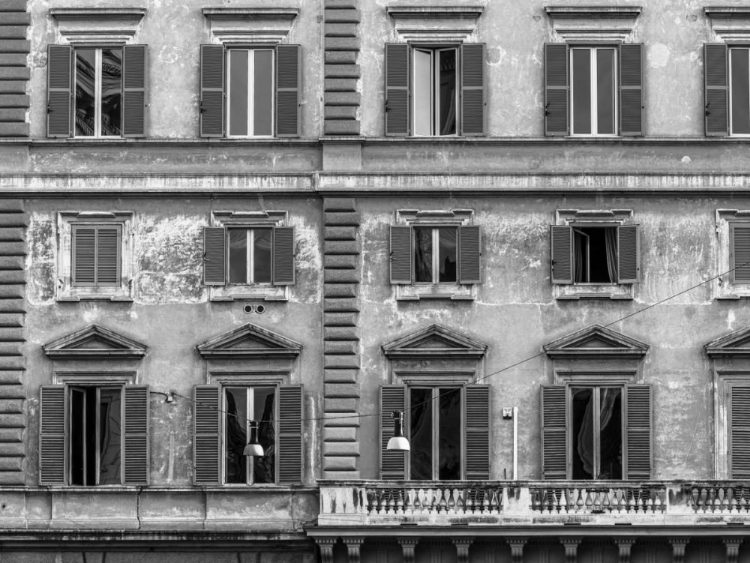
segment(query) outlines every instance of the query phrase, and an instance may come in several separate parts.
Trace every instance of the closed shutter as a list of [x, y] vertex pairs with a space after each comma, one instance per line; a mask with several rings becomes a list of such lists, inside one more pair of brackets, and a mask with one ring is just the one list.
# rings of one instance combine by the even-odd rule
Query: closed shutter
[[302, 435], [303, 394], [301, 385], [281, 385], [279, 389], [279, 426], [277, 466], [279, 483], [302, 483], [303, 449]]
[[618, 283], [637, 283], [640, 279], [640, 260], [639, 227], [636, 225], [626, 225], [617, 227], [618, 239]]
[[73, 226], [72, 231], [72, 283], [76, 286], [94, 286], [96, 282], [96, 227], [92, 226]]
[[124, 484], [148, 484], [149, 478], [149, 460], [150, 456], [149, 439], [149, 390], [148, 386], [125, 385], [124, 390]]
[[390, 278], [391, 284], [412, 284], [412, 246], [411, 235], [412, 231], [411, 227], [397, 226], [390, 226]]
[[465, 136], [476, 136], [485, 134], [485, 106], [484, 93], [485, 71], [485, 44], [463, 44], [461, 48], [461, 134]]
[[551, 251], [551, 280], [553, 284], [573, 284], [573, 229], [568, 226], [551, 225], [550, 229]]
[[465, 476], [466, 480], [488, 480], [490, 470], [489, 466], [490, 446], [490, 385], [467, 385], [465, 391], [465, 461], [466, 465]]
[[145, 137], [146, 75], [146, 65], [147, 49], [145, 45], [131, 45], [123, 47], [123, 137]]
[[40, 391], [40, 431], [39, 454], [40, 476], [39, 481], [41, 485], [60, 485], [65, 484], [65, 430], [66, 426], [65, 387], [60, 385], [58, 386], [41, 386]]
[[567, 479], [567, 420], [566, 387], [561, 385], [553, 386], [546, 386], [541, 387], [542, 441], [542, 462], [543, 480]]
[[406, 412], [406, 387], [402, 385], [385, 385], [381, 387], [380, 404], [380, 417], [381, 421], [380, 436], [381, 441], [380, 464], [380, 479], [385, 480], [406, 480], [406, 452], [397, 450], [387, 450], [387, 445], [394, 432], [394, 421], [391, 414], [395, 411]]
[[204, 252], [203, 256], [204, 266], [204, 285], [224, 285], [226, 277], [226, 238], [225, 229], [221, 227], [204, 227]]
[[409, 108], [409, 56], [410, 50], [408, 44], [387, 44], [385, 57], [386, 61], [385, 108], [385, 135], [390, 136], [406, 136], [410, 133]]
[[121, 228], [117, 226], [101, 226], [75, 225], [72, 230], [72, 271], [73, 285], [86, 287], [119, 285], [121, 256]]
[[96, 275], [96, 284], [100, 286], [114, 286], [119, 285], [120, 269], [121, 231], [119, 227], [97, 227]]
[[73, 51], [70, 46], [48, 45], [47, 75], [47, 101], [47, 137], [68, 137], [72, 135], [71, 129], [72, 101], [72, 61]]
[[281, 137], [295, 137], [300, 135], [300, 103], [299, 96], [301, 81], [301, 49], [299, 45], [277, 45], [276, 50], [276, 136]]
[[750, 386], [735, 385], [730, 388], [731, 397], [729, 454], [730, 472], [730, 479], [750, 480]]
[[733, 270], [733, 283], [750, 283], [750, 223], [746, 224], [731, 224], [730, 232], [731, 236], [731, 249], [732, 259], [731, 266]]
[[565, 136], [569, 134], [569, 97], [568, 46], [564, 44], [545, 44], [544, 72], [545, 76], [545, 136]]
[[220, 480], [221, 445], [221, 413], [220, 390], [219, 386], [203, 385], [196, 385], [194, 391], [194, 484], [219, 484]]
[[211, 45], [201, 45], [200, 78], [200, 137], [222, 137], [224, 133], [224, 107], [225, 99], [224, 88], [225, 84], [224, 71], [225, 65], [224, 60], [225, 54], [223, 46]]
[[294, 241], [294, 227], [278, 227], [273, 229], [273, 284], [278, 286], [287, 285], [295, 285]]
[[647, 480], [651, 478], [652, 456], [652, 439], [651, 435], [652, 419], [652, 391], [650, 385], [626, 385], [626, 439], [627, 443], [626, 454], [626, 479], [631, 480]]
[[458, 256], [459, 266], [459, 283], [464, 284], [477, 284], [481, 282], [480, 268], [481, 246], [481, 235], [479, 226], [461, 226], [459, 229], [459, 252]]
[[728, 49], [726, 44], [705, 44], [704, 49], [704, 91], [705, 113], [705, 136], [728, 136], [729, 123], [728, 101]]
[[620, 65], [620, 132], [622, 136], [643, 136], [643, 44], [622, 44], [619, 49]]

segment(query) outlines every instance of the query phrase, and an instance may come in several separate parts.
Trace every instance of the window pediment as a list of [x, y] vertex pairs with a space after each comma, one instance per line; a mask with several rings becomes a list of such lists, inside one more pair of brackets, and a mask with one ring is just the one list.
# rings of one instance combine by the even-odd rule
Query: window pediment
[[386, 7], [387, 14], [393, 19], [396, 32], [400, 38], [406, 41], [413, 40], [436, 41], [466, 41], [476, 30], [477, 22], [483, 11], [483, 6], [429, 6], [407, 5], [395, 5]]
[[545, 11], [552, 22], [555, 35], [562, 41], [573, 41], [577, 40], [627, 42], [631, 41], [636, 21], [642, 10], [641, 6], [546, 6]]
[[97, 325], [92, 325], [58, 339], [43, 346], [45, 354], [49, 357], [55, 359], [141, 359], [149, 349], [145, 345], [118, 333]]
[[705, 14], [709, 18], [713, 37], [712, 40], [729, 41], [746, 41], [750, 39], [750, 7], [746, 6], [714, 6], [714, 7], [704, 7]]
[[298, 356], [302, 349], [302, 344], [263, 328], [249, 323], [238, 328], [212, 338], [198, 345], [197, 348], [201, 356], [208, 359], [287, 358], [293, 358]]
[[56, 22], [59, 34], [70, 43], [128, 43], [134, 38], [148, 9], [137, 7], [123, 7], [121, 8], [53, 8], [49, 12]]
[[203, 9], [203, 15], [209, 22], [212, 36], [220, 43], [280, 43], [289, 35], [293, 23], [299, 13], [298, 8], [249, 8], [213, 7]]
[[441, 326], [433, 324], [426, 328], [400, 338], [387, 344], [382, 347], [384, 353], [388, 358], [411, 359], [444, 358], [481, 358], [486, 354], [487, 344]]
[[601, 357], [599, 358], [624, 358], [643, 357], [650, 347], [646, 344], [600, 325], [593, 325], [542, 346], [549, 357], [554, 359], [571, 358], [576, 359]]
[[706, 344], [704, 348], [708, 356], [713, 358], [722, 357], [737, 357], [750, 358], [750, 325], [720, 337]]

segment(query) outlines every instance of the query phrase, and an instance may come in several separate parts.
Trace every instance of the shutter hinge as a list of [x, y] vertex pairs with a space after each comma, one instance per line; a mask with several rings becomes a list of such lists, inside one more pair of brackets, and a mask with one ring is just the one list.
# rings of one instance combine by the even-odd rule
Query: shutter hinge
[[202, 100], [200, 103], [200, 109], [199, 107], [200, 113], [204, 113], [206, 112], [206, 108], [205, 110], [203, 102]]

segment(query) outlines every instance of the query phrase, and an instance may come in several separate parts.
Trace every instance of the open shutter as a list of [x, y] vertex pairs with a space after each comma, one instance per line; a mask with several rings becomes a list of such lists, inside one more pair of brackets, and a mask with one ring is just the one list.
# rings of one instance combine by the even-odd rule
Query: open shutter
[[301, 49], [299, 45], [277, 45], [276, 50], [276, 136], [281, 137], [295, 137], [300, 135], [300, 103], [299, 96], [301, 81]]
[[553, 284], [573, 284], [573, 231], [572, 227], [566, 226], [553, 225], [550, 227], [551, 253], [551, 280]]
[[411, 235], [412, 231], [411, 227], [405, 226], [390, 226], [390, 278], [391, 284], [412, 284], [412, 246]]
[[58, 386], [41, 386], [40, 391], [40, 432], [39, 451], [40, 477], [39, 481], [41, 485], [60, 485], [65, 484], [65, 388], [62, 384]]
[[542, 463], [543, 479], [547, 480], [554, 479], [567, 479], [567, 428], [566, 387], [562, 385], [543, 386], [541, 387], [542, 441]]
[[636, 225], [625, 225], [617, 227], [618, 249], [618, 283], [637, 283], [640, 279], [640, 260], [639, 227]]
[[294, 285], [295, 281], [294, 246], [294, 227], [277, 227], [273, 229], [273, 284], [278, 286], [285, 285]]
[[204, 264], [204, 285], [224, 285], [226, 276], [226, 240], [225, 229], [221, 227], [204, 227], [204, 252], [203, 256]]
[[466, 465], [465, 476], [466, 480], [489, 480], [490, 419], [490, 385], [467, 385], [465, 391], [465, 461]]
[[123, 137], [145, 137], [146, 75], [146, 65], [147, 49], [145, 45], [129, 45], [123, 47]]
[[746, 480], [750, 479], [750, 385], [735, 385], [730, 388], [730, 425], [729, 456], [730, 478]]
[[484, 98], [485, 66], [485, 44], [462, 44], [461, 49], [461, 134], [465, 136], [476, 136], [485, 134], [485, 103]]
[[224, 47], [220, 45], [201, 45], [200, 70], [200, 137], [222, 137], [224, 133], [224, 107], [225, 99], [224, 88], [225, 84], [224, 73], [225, 64], [224, 59]]
[[652, 419], [652, 390], [650, 385], [626, 385], [626, 440], [627, 444], [626, 453], [626, 479], [631, 480], [647, 480], [651, 478], [652, 456], [652, 439], [651, 435]]
[[545, 136], [565, 136], [569, 134], [569, 111], [568, 50], [567, 44], [545, 44], [545, 64], [544, 68], [545, 78]]
[[121, 233], [120, 227], [97, 227], [96, 268], [96, 281], [97, 285], [119, 285], [120, 275]]
[[643, 136], [643, 130], [643, 44], [622, 44], [619, 49], [620, 91], [620, 135], [625, 136]]
[[390, 136], [405, 136], [409, 134], [409, 46], [405, 44], [386, 44], [386, 51], [385, 58], [386, 62], [385, 107], [385, 135]]
[[728, 136], [729, 125], [728, 98], [728, 49], [726, 44], [705, 44], [704, 49], [704, 91], [705, 113], [705, 136]]
[[380, 402], [380, 417], [381, 421], [380, 436], [381, 440], [380, 471], [380, 479], [385, 480], [406, 480], [406, 452], [395, 450], [387, 450], [387, 445], [394, 432], [394, 421], [391, 414], [395, 411], [400, 411], [406, 414], [406, 386], [400, 385], [385, 385], [381, 387]]
[[458, 256], [459, 266], [459, 283], [464, 284], [477, 284], [481, 282], [480, 267], [481, 245], [481, 235], [479, 226], [460, 226], [458, 231], [459, 237], [459, 252]]
[[750, 223], [741, 224], [733, 223], [730, 227], [731, 247], [730, 249], [732, 257], [731, 266], [733, 270], [733, 283], [750, 283]]
[[148, 484], [149, 478], [149, 390], [148, 386], [125, 385], [124, 390], [124, 484]]
[[221, 420], [220, 387], [209, 385], [196, 385], [194, 389], [194, 484], [220, 484], [221, 443], [220, 424]]
[[277, 466], [279, 483], [301, 483], [303, 462], [302, 455], [302, 429], [303, 395], [301, 385], [281, 385], [279, 389], [279, 426]]
[[72, 137], [71, 127], [72, 103], [72, 61], [73, 51], [70, 46], [48, 45], [47, 92], [48, 96], [47, 113], [47, 137]]

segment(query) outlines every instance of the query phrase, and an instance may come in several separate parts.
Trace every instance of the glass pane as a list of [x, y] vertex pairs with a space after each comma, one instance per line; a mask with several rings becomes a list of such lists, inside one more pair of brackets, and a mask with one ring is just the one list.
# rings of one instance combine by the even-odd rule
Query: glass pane
[[439, 67], [440, 71], [439, 93], [440, 113], [439, 117], [440, 129], [440, 135], [451, 135], [456, 133], [456, 50], [439, 51]]
[[270, 50], [255, 50], [255, 57], [254, 84], [254, 130], [253, 134], [257, 136], [269, 136], [273, 134], [272, 123], [273, 110], [272, 106], [274, 92], [273, 89], [273, 52]]
[[614, 134], [614, 120], [615, 110], [614, 101], [615, 97], [614, 72], [614, 49], [597, 49], [596, 53], [597, 59], [597, 116], [598, 134]]
[[622, 392], [621, 388], [600, 388], [600, 468], [597, 475], [597, 479], [610, 479], [615, 480], [622, 479], [622, 423], [621, 398]]
[[248, 231], [245, 229], [229, 229], [229, 283], [247, 284], [247, 243]]
[[459, 480], [461, 476], [461, 435], [462, 431], [461, 416], [461, 394], [459, 388], [440, 388], [439, 393], [439, 443], [438, 447], [439, 455], [439, 480]]
[[275, 483], [275, 477], [276, 440], [275, 417], [275, 388], [254, 388], [253, 415], [259, 423], [258, 439], [260, 444], [264, 449], [265, 457], [254, 458], [254, 483]]
[[272, 256], [271, 252], [272, 244], [272, 229], [254, 229], [254, 279], [255, 283], [271, 283], [271, 266]]
[[248, 51], [234, 49], [229, 51], [230, 58], [229, 63], [229, 135], [248, 135]]
[[456, 273], [457, 255], [457, 229], [453, 227], [438, 228], [439, 234], [439, 282], [455, 282], [457, 279]]
[[432, 282], [432, 227], [428, 228], [414, 228], [415, 250], [415, 255], [414, 259], [415, 265], [415, 282]]
[[594, 480], [594, 397], [592, 388], [572, 388], [572, 447], [572, 479]]
[[122, 49], [102, 49], [102, 77], [101, 100], [101, 136], [121, 136], [122, 98]]
[[83, 390], [79, 389], [70, 389], [70, 396], [70, 477], [72, 485], [84, 485], [85, 465], [85, 394]]
[[247, 443], [247, 388], [225, 388], [225, 427], [224, 431], [225, 477], [225, 483], [247, 483], [246, 457], [244, 455], [244, 449]]
[[591, 134], [591, 72], [590, 49], [572, 49], [572, 87], [573, 109], [573, 134]]
[[413, 54], [414, 69], [413, 92], [414, 135], [420, 135], [427, 136], [432, 135], [432, 88], [432, 52], [414, 49]]
[[76, 71], [75, 136], [95, 136], [95, 94], [96, 90], [95, 81], [95, 49], [76, 49]]
[[411, 408], [410, 413], [410, 454], [411, 479], [420, 480], [433, 480], [432, 465], [433, 426], [432, 421], [432, 389], [410, 389]]
[[730, 50], [731, 56], [731, 112], [732, 134], [750, 134], [750, 83], [748, 75], [748, 49], [740, 48], [734, 48]]
[[121, 438], [122, 434], [121, 413], [121, 388], [101, 388], [100, 393], [100, 442], [99, 446], [100, 456], [100, 468], [99, 483], [103, 485], [121, 483], [121, 455], [122, 447]]

